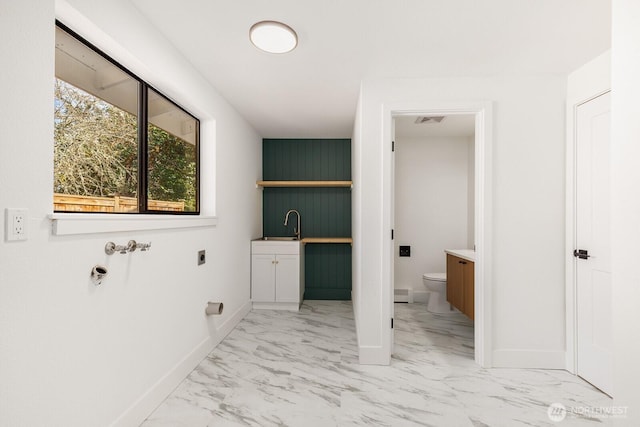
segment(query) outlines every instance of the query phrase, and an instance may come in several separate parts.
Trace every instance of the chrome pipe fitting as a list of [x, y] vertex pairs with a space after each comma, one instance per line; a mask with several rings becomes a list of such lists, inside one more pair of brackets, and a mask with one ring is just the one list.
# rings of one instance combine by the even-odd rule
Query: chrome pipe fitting
[[104, 249], [107, 255], [112, 255], [117, 252], [121, 254], [125, 254], [130, 252], [134, 252], [136, 249], [140, 249], [141, 251], [145, 251], [149, 250], [151, 246], [151, 242], [147, 243], [138, 243], [134, 240], [130, 240], [126, 245], [117, 245], [113, 242], [107, 242]]

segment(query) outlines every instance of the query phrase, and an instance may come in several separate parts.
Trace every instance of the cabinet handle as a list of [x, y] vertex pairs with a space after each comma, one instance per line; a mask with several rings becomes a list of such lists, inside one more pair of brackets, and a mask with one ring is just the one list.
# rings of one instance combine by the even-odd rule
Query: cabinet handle
[[460, 261], [457, 263], [462, 264], [467, 264], [467, 262], [465, 261]]

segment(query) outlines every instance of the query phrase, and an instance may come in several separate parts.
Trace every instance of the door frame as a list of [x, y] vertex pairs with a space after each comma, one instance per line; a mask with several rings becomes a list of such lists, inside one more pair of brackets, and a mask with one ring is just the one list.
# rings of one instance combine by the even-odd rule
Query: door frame
[[568, 105], [567, 121], [566, 172], [566, 225], [565, 248], [565, 269], [566, 333], [566, 347], [565, 360], [566, 370], [575, 375], [577, 374], [577, 260], [573, 255], [573, 250], [577, 248], [577, 223], [576, 218], [577, 212], [576, 205], [577, 201], [576, 194], [577, 181], [576, 177], [577, 147], [577, 111], [578, 107], [599, 97], [611, 91], [611, 89], [606, 89]]
[[[392, 230], [393, 209], [392, 142], [394, 138], [393, 125], [393, 118], [399, 116], [418, 116], [475, 115], [475, 139], [474, 143], [475, 157], [475, 237], [476, 251], [475, 274], [475, 317], [474, 322], [475, 362], [483, 367], [492, 367], [492, 295], [493, 291], [492, 266], [492, 172], [493, 105], [491, 101], [452, 102], [425, 102], [417, 103], [411, 102], [383, 105], [383, 148], [382, 199], [383, 203], [382, 222], [383, 230]], [[381, 310], [383, 318], [393, 317], [394, 279], [393, 275], [394, 245], [390, 238], [385, 238], [382, 243], [383, 259], [387, 259], [382, 264], [382, 293]], [[391, 356], [393, 346], [391, 328], [385, 340]]]

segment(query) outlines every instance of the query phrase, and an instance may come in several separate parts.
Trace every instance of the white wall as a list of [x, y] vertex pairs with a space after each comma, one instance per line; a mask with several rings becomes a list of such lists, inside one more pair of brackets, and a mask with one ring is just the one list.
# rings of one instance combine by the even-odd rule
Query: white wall
[[[361, 88], [359, 95], [357, 104], [352, 137], [351, 152], [351, 167], [353, 184], [351, 197], [352, 205], [352, 236], [353, 240], [352, 249], [352, 254], [361, 251], [362, 245], [361, 241], [363, 237], [362, 232], [362, 198], [359, 183], [362, 177], [361, 167], [363, 154], [362, 152], [363, 146], [361, 138], [362, 108], [363, 94]], [[362, 266], [360, 257], [352, 256], [352, 298], [357, 339], [359, 348], [363, 348], [360, 339], [361, 335], [360, 330], [360, 321], [361, 317], [359, 311], [361, 298], [360, 297], [362, 285], [361, 276]]]
[[[474, 192], [473, 180], [469, 181], [469, 148], [470, 142], [468, 137], [432, 137], [426, 138], [400, 137], [396, 128], [395, 149], [395, 217], [394, 262], [395, 288], [410, 288], [414, 290], [414, 298], [418, 301], [425, 301], [427, 296], [422, 280], [422, 274], [429, 272], [446, 272], [446, 260], [445, 249], [466, 249], [468, 240], [469, 194]], [[399, 257], [399, 249], [400, 245], [411, 245], [411, 257]]]
[[637, 244], [640, 239], [640, 228], [637, 223], [640, 216], [640, 199], [637, 195], [640, 178], [640, 129], [638, 96], [640, 92], [640, 57], [637, 52], [640, 41], [640, 3], [635, 0], [613, 0], [612, 69], [612, 241], [614, 355], [614, 380], [613, 395], [615, 405], [628, 406], [627, 418], [619, 420], [617, 425], [632, 426], [640, 425], [640, 394], [637, 387], [640, 382], [640, 343], [638, 336], [640, 321], [640, 271], [637, 266]]
[[383, 154], [388, 148], [384, 143], [382, 111], [389, 105], [445, 105], [466, 101], [492, 101], [494, 110], [492, 169], [493, 179], [493, 201], [492, 262], [493, 274], [492, 349], [493, 366], [564, 367], [564, 102], [566, 94], [566, 76], [526, 76], [505, 76], [486, 78], [410, 79], [368, 80], [363, 83], [359, 111], [363, 118], [358, 135], [353, 141], [354, 149], [360, 155], [354, 160], [360, 173], [354, 186], [359, 196], [355, 202], [360, 213], [358, 219], [362, 227], [359, 247], [354, 246], [354, 265], [359, 271], [355, 275], [354, 288], [358, 289], [358, 298], [354, 299], [359, 320], [360, 361], [388, 364], [387, 347], [389, 332], [386, 306], [383, 297], [390, 281], [381, 273], [389, 258], [382, 248], [389, 232], [382, 226], [386, 207], [383, 202], [384, 183], [380, 175], [383, 170]]
[[[2, 102], [0, 108], [0, 208], [20, 207], [29, 209], [29, 241], [5, 243], [3, 226], [0, 235], [0, 426], [78, 426], [137, 425], [249, 310], [249, 240], [261, 234], [261, 195], [254, 182], [261, 176], [261, 138], [128, 2], [75, 0], [69, 3], [42, 0], [25, 2], [2, 1], [0, 17]], [[56, 16], [202, 119], [203, 213], [219, 217], [216, 227], [58, 236], [51, 234], [53, 166], [53, 120], [54, 20]], [[153, 242], [150, 252], [106, 256], [103, 247], [108, 240], [123, 244], [130, 239]], [[89, 282], [90, 268], [99, 262], [109, 266], [108, 277], [98, 289]], [[226, 307], [221, 317], [207, 318], [203, 315], [207, 300], [222, 300]], [[207, 250], [207, 264], [198, 267], [195, 259], [199, 249]]]

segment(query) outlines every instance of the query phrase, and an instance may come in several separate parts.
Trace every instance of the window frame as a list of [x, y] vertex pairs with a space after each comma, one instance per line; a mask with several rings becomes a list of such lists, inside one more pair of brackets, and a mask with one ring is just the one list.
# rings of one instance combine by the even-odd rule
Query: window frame
[[[137, 128], [138, 168], [137, 202], [138, 212], [102, 212], [54, 210], [54, 215], [61, 214], [120, 215], [152, 215], [169, 216], [200, 215], [201, 202], [200, 197], [201, 176], [200, 135], [200, 120], [178, 103], [125, 67], [96, 46], [61, 22], [57, 18], [54, 25], [68, 34], [138, 82], [139, 86], [138, 93]], [[194, 211], [165, 211], [148, 209], [148, 177], [149, 173], [148, 166], [148, 150], [149, 146], [148, 135], [148, 127], [150, 123], [148, 116], [148, 94], [151, 90], [188, 116], [194, 119], [195, 123], [195, 194], [196, 202]], [[74, 86], [72, 82], [65, 82]]]

